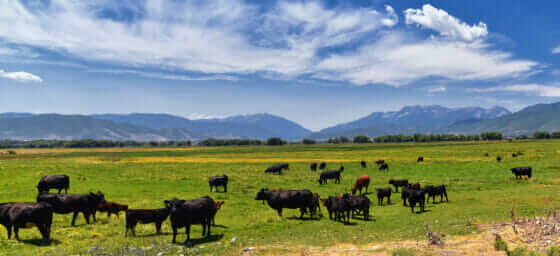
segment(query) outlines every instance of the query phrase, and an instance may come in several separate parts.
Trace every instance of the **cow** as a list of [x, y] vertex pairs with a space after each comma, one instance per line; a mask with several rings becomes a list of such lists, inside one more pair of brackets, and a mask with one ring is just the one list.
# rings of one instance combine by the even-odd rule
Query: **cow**
[[407, 186], [408, 184], [408, 180], [405, 179], [399, 180], [390, 179], [389, 182], [389, 184], [394, 186], [395, 188], [395, 192], [398, 192], [398, 188], [401, 187]]
[[225, 193], [227, 190], [228, 176], [224, 174], [224, 175], [217, 176], [213, 176], [209, 178], [210, 193], [211, 191], [212, 193], [212, 188], [215, 188], [216, 193], [218, 190], [218, 186], [222, 186]]
[[423, 190], [427, 193], [428, 202], [429, 202], [429, 198], [432, 197], [432, 203], [435, 203], [435, 196], [440, 196], [440, 202], [444, 201], [443, 200], [444, 195], [446, 199], [446, 202], [448, 202], [448, 198], [445, 185], [441, 185], [437, 186], [427, 185], [429, 186], [425, 186]]
[[420, 156], [417, 158], [417, 162], [423, 162], [424, 160], [423, 156]]
[[8, 235], [7, 236], [10, 240], [12, 232], [12, 227], [14, 232], [16, 240], [20, 241], [19, 234], [19, 228], [26, 228], [37, 227], [41, 234], [44, 242], [50, 242], [50, 237], [53, 213], [52, 207], [47, 203], [42, 202], [38, 203], [32, 202], [12, 202], [0, 204], [0, 223], [6, 227]]
[[318, 181], [320, 185], [325, 184], [327, 184], [327, 180], [332, 179], [336, 180], [335, 181], [335, 184], [340, 182], [341, 177], [341, 173], [344, 171], [344, 167], [342, 166], [338, 169], [340, 170], [335, 170], [325, 171], [320, 174], [320, 177]]
[[485, 153], [484, 156], [487, 157], [489, 156], [489, 153]]
[[362, 215], [365, 220], [369, 220], [369, 211], [371, 203], [369, 199], [369, 198], [364, 195], [356, 196], [352, 196], [346, 193], [342, 197], [342, 199], [347, 201], [347, 204], [352, 212], [352, 218], [354, 218], [354, 215]]
[[214, 200], [208, 196], [204, 196], [199, 198], [191, 200], [180, 200], [175, 198], [164, 202], [170, 209], [170, 218], [173, 231], [173, 236], [172, 243], [175, 243], [178, 229], [184, 227], [186, 228], [187, 239], [186, 239], [185, 243], [190, 242], [190, 227], [194, 224], [201, 224], [203, 228], [202, 235], [209, 237], [211, 233], [211, 221], [216, 204]]
[[385, 160], [378, 160], [375, 162], [377, 165], [381, 165], [385, 163]]
[[94, 223], [97, 220], [94, 214], [96, 210], [98, 204], [105, 202], [104, 194], [100, 191], [96, 193], [82, 194], [56, 194], [42, 193], [37, 196], [37, 202], [44, 202], [49, 203], [52, 207], [54, 213], [61, 214], [66, 214], [73, 213], [72, 226], [75, 226], [75, 221], [79, 212], [83, 214], [87, 224], [90, 224], [89, 218], [92, 214]]
[[516, 153], [512, 153], [512, 157], [515, 158], [518, 156]]
[[380, 165], [379, 170], [380, 171], [384, 171], [382, 170], [389, 171], [389, 167], [387, 163], [384, 163]]
[[288, 170], [289, 168], [289, 164], [285, 163], [281, 163], [283, 164], [279, 164], [273, 165], [269, 167], [265, 170], [265, 173], [275, 173], [282, 174], [282, 171], [283, 169]]
[[359, 176], [351, 190], [352, 191], [352, 195], [355, 195], [356, 191], [360, 190], [359, 191], [360, 195], [362, 194], [362, 188], [366, 187], [365, 188], [367, 194], [368, 192], [368, 188], [370, 181], [370, 177], [367, 175], [363, 175]]
[[392, 189], [389, 187], [385, 188], [376, 188], [378, 201], [378, 203], [381, 207], [383, 204], [383, 200], [386, 196], [389, 205], [391, 204], [390, 200], [392, 192]]
[[411, 208], [411, 212], [414, 213], [414, 207], [418, 204], [420, 208], [421, 212], [424, 212], [425, 200], [425, 191], [423, 190], [413, 190], [411, 189], [407, 191], [407, 199]]
[[221, 209], [221, 206], [226, 202], [222, 201], [216, 201], [215, 204], [215, 206], [212, 213], [212, 225], [216, 226], [215, 225], [215, 216], [217, 212]]
[[283, 208], [294, 209], [299, 209], [301, 214], [299, 219], [303, 219], [304, 214], [306, 213], [308, 208], [310, 211], [310, 216], [313, 216], [316, 212], [315, 213], [316, 203], [316, 199], [311, 191], [306, 189], [302, 190], [281, 190], [271, 191], [267, 189], [262, 189], [256, 194], [255, 200], [266, 200], [268, 204], [272, 209], [276, 210], [279, 216], [282, 217], [282, 212]]
[[[120, 210], [121, 211], [125, 211], [125, 213], [128, 209], [128, 205], [119, 204], [114, 202], [101, 202], [97, 204], [96, 211], [103, 212], [107, 212], [107, 217], [110, 218], [111, 214], [115, 214], [118, 219], [119, 215]], [[96, 214], [96, 212], [94, 212], [94, 217]]]
[[496, 159], [498, 162], [501, 162], [502, 158], [499, 156], [497, 156]]
[[319, 168], [320, 170], [324, 170], [326, 167], [326, 162], [321, 162], [319, 166]]
[[316, 171], [317, 169], [317, 163], [313, 162], [315, 163], [311, 163], [310, 166], [311, 171]]
[[40, 180], [37, 186], [38, 192], [41, 193], [46, 192], [48, 193], [50, 189], [58, 189], [58, 193], [61, 193], [62, 190], [65, 190], [65, 193], [67, 193], [70, 186], [70, 181], [69, 176], [65, 175], [46, 175], [48, 176], [43, 176]]
[[403, 206], [408, 206], [407, 203], [408, 198], [409, 194], [409, 190], [410, 191], [414, 190], [408, 187], [409, 186], [404, 186], [402, 189], [401, 194], [401, 198], [403, 202]]
[[532, 168], [530, 167], [518, 167], [510, 169], [512, 170], [510, 171], [515, 175], [516, 179], [519, 178], [523, 178], [523, 176], [527, 176], [528, 179], [532, 177]]
[[418, 190], [421, 189], [421, 185], [418, 183], [410, 183], [406, 185], [407, 188], [412, 189]]
[[333, 213], [334, 215], [334, 220], [337, 221], [342, 219], [342, 220], [345, 224], [349, 223], [350, 217], [350, 212], [351, 210], [348, 201], [338, 197], [330, 196], [326, 199], [321, 199], [322, 202], [325, 207], [329, 213], [329, 219], [333, 220]]
[[126, 225], [125, 226], [126, 230], [125, 231], [125, 237], [127, 237], [129, 230], [131, 231], [133, 236], [136, 236], [135, 228], [138, 223], [142, 224], [146, 224], [155, 223], [156, 230], [156, 234], [161, 234], [161, 228], [162, 224], [168, 217], [170, 213], [170, 206], [165, 208], [153, 209], [127, 209], [125, 216], [126, 216], [125, 221]]
[[360, 163], [362, 168], [366, 168], [367, 166], [366, 162], [362, 160]]

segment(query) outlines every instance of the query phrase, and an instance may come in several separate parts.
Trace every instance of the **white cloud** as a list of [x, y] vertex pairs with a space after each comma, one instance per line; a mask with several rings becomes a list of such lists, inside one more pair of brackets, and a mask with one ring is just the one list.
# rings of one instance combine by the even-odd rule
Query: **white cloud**
[[88, 70], [88, 72], [97, 73], [125, 74], [133, 74], [138, 75], [143, 77], [161, 79], [168, 80], [191, 81], [200, 81], [215, 80], [219, 80], [238, 81], [239, 78], [229, 75], [223, 75], [219, 74], [215, 75], [205, 75], [197, 76], [179, 75], [169, 74], [154, 72], [148, 72], [133, 70], [112, 70], [99, 69], [95, 70]]
[[537, 84], [531, 83], [533, 84], [524, 84], [510, 85], [494, 87], [478, 89], [472, 89], [472, 91], [479, 92], [516, 92], [527, 93], [543, 97], [560, 97], [560, 87], [553, 85], [543, 85]]
[[3, 70], [0, 69], [0, 78], [2, 78], [14, 80], [20, 82], [42, 82], [42, 80], [40, 77], [30, 73], [26, 72], [7, 72]]
[[425, 4], [421, 9], [408, 9], [404, 11], [406, 24], [417, 24], [423, 27], [438, 31], [442, 35], [449, 38], [470, 41], [488, 36], [488, 32], [486, 24], [482, 22], [476, 25], [471, 26], [452, 16], [445, 11], [434, 7], [429, 4]]
[[199, 113], [192, 113], [186, 116], [189, 119], [193, 120], [208, 119], [219, 119], [227, 117], [225, 116], [219, 115], [215, 115]]
[[554, 54], [560, 54], [560, 46], [557, 47], [552, 50], [553, 55]]
[[446, 91], [448, 89], [444, 86], [440, 86], [436, 87], [433, 87], [427, 88], [427, 92], [431, 94], [440, 93], [442, 93]]

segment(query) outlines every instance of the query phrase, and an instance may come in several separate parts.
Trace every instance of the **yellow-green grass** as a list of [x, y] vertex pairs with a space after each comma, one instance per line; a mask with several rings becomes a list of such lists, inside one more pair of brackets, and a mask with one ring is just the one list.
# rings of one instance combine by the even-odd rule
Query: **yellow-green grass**
[[[546, 141], [455, 143], [340, 145], [294, 145], [275, 147], [260, 146], [236, 147], [195, 147], [186, 149], [137, 149], [19, 150], [17, 155], [0, 154], [0, 202], [17, 201], [34, 201], [37, 194], [36, 185], [42, 175], [63, 173], [71, 176], [71, 193], [83, 193], [100, 190], [104, 192], [107, 200], [128, 204], [130, 208], [162, 208], [164, 200], [175, 197], [189, 199], [207, 195], [226, 202], [216, 218], [217, 227], [212, 228], [213, 236], [207, 240], [201, 239], [201, 227], [196, 225], [191, 232], [195, 248], [202, 254], [237, 255], [243, 247], [260, 246], [291, 249], [301, 245], [328, 246], [337, 243], [365, 244], [380, 241], [423, 238], [424, 224], [428, 224], [435, 230], [452, 236], [477, 232], [476, 223], [503, 221], [509, 218], [509, 211], [514, 203], [517, 216], [541, 215], [558, 203], [560, 179], [560, 141]], [[348, 192], [357, 176], [368, 173], [372, 178], [371, 191], [376, 187], [387, 187], [389, 178], [404, 178], [423, 184], [447, 184], [450, 202], [426, 206], [427, 212], [420, 214], [410, 214], [410, 208], [403, 207], [399, 194], [393, 194], [391, 206], [378, 206], [375, 194], [368, 195], [373, 203], [373, 221], [353, 220], [352, 226], [332, 221], [325, 217], [319, 220], [298, 220], [298, 210], [285, 210], [283, 219], [266, 205], [253, 199], [260, 188], [309, 189], [323, 197]], [[53, 242], [48, 246], [38, 243], [39, 233], [36, 229], [26, 229], [19, 231], [23, 242], [8, 239], [5, 230], [0, 231], [0, 255], [84, 254], [89, 248], [98, 247], [109, 253], [127, 245], [143, 248], [155, 244], [167, 246], [171, 240], [170, 226], [168, 221], [163, 226], [164, 235], [155, 236], [155, 225], [137, 225], [137, 237], [124, 237], [124, 216], [107, 220], [106, 215], [98, 214], [98, 222], [87, 226], [81, 214], [77, 220], [78, 227], [70, 227], [71, 215], [55, 215], [52, 229]], [[335, 169], [342, 163], [345, 167], [341, 184], [318, 185], [318, 172], [311, 172], [308, 164], [313, 161], [327, 161], [329, 169]], [[208, 176], [226, 174], [231, 178], [227, 193], [209, 192]], [[529, 180], [515, 180], [509, 169], [518, 166], [533, 166], [533, 178]], [[283, 175], [264, 174], [265, 167], [278, 162], [290, 162], [290, 169]], [[372, 161], [386, 159], [390, 167], [389, 173], [378, 172]], [[361, 169], [359, 160], [368, 161], [368, 169]], [[520, 151], [525, 155], [512, 159], [511, 154]], [[415, 163], [419, 155], [424, 156], [425, 163]], [[500, 154], [504, 159], [500, 164], [494, 159]], [[177, 240], [186, 240], [183, 229]], [[237, 243], [230, 244], [232, 237], [237, 237]]]

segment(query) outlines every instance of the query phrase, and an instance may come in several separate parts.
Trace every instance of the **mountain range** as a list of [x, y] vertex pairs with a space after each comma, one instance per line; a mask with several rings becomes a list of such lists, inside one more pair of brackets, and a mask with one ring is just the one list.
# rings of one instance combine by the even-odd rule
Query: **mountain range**
[[303, 138], [325, 139], [338, 136], [346, 136], [367, 135], [372, 137], [393, 134], [436, 133], [451, 133], [474, 134], [487, 131], [498, 131], [507, 136], [529, 135], [537, 130], [560, 131], [560, 102], [551, 104], [539, 104], [527, 107], [517, 112], [513, 113], [502, 107], [495, 107], [488, 109], [478, 107], [450, 108], [436, 105], [428, 106], [407, 106], [398, 111], [384, 112], [374, 112], [369, 115], [351, 122], [336, 125], [317, 132], [313, 132], [290, 120], [270, 114], [241, 115], [224, 118], [194, 120], [167, 114], [148, 114], [144, 113], [120, 114], [72, 115], [17, 113], [0, 113], [0, 140], [33, 140], [40, 139], [63, 140], [91, 138], [96, 139], [150, 141], [181, 140], [201, 140], [207, 138], [221, 138], [225, 139], [238, 138], [262, 139], [277, 137], [293, 141]]

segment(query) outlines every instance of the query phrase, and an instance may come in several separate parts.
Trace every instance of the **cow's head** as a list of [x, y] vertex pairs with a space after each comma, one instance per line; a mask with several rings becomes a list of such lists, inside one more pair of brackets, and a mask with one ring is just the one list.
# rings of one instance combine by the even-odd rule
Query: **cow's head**
[[389, 184], [394, 184], [394, 180], [392, 179], [390, 179], [389, 182]]
[[329, 199], [325, 199], [321, 198], [320, 200], [324, 206], [327, 206], [328, 200]]
[[264, 200], [267, 200], [268, 198], [268, 189], [264, 188], [260, 190], [256, 195], [255, 200], [263, 200], [263, 202], [264, 204]]
[[340, 172], [343, 172], [344, 170], [344, 166], [341, 166], [339, 169]]
[[169, 200], [165, 200], [164, 203], [166, 207], [166, 208], [170, 209], [177, 206], [185, 203], [186, 201], [187, 200], [176, 199], [178, 198], [173, 198]]
[[89, 196], [95, 200], [99, 203], [105, 203], [106, 201], [104, 195], [101, 191], [99, 191], [96, 193], [91, 192], [90, 191]]
[[215, 209], [218, 210], [222, 207], [221, 206], [226, 202], [222, 201], [217, 201], [215, 204]]

